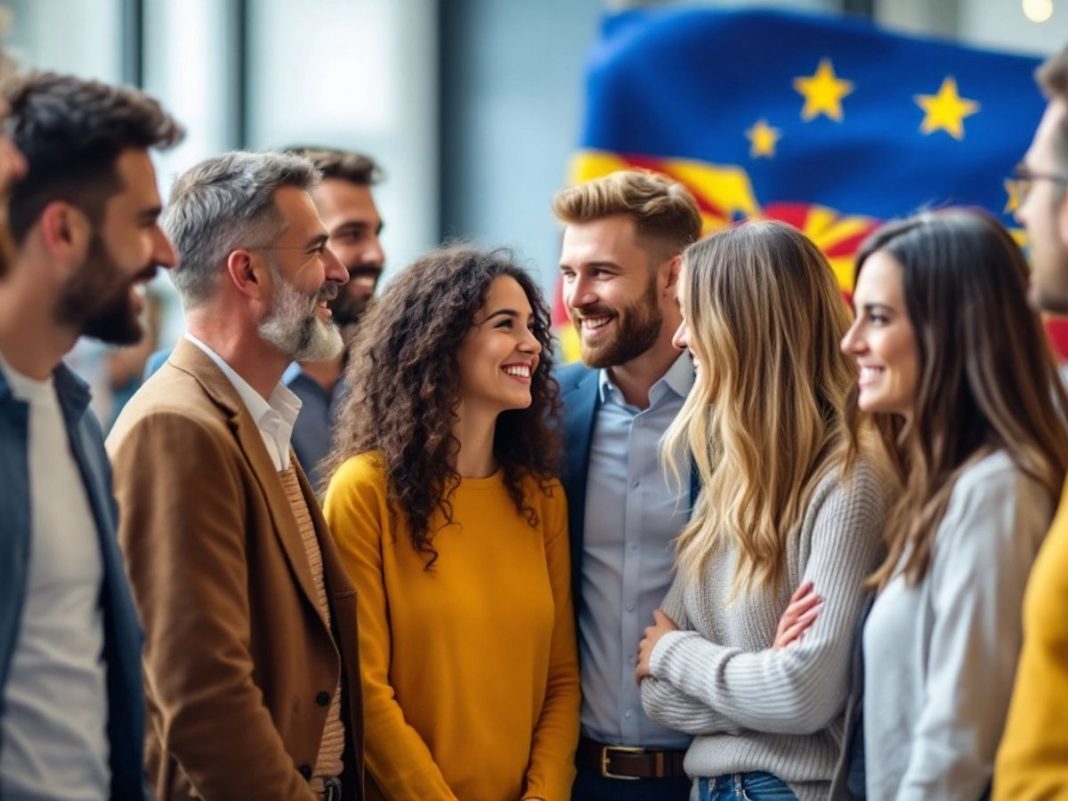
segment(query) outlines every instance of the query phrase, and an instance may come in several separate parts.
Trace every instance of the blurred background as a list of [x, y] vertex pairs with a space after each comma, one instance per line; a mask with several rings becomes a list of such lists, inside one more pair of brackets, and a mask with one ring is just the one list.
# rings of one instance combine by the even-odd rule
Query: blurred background
[[[637, 7], [764, 7], [871, 19], [892, 30], [942, 37], [956, 42], [1029, 55], [1047, 56], [1068, 42], [1068, 0], [796, 0], [792, 2], [609, 2], [602, 0], [164, 0], [5, 0], [11, 15], [6, 45], [21, 64], [139, 86], [155, 96], [188, 127], [186, 142], [157, 161], [164, 196], [175, 176], [202, 158], [230, 149], [319, 144], [367, 151], [384, 167], [386, 178], [374, 191], [385, 225], [386, 277], [444, 238], [461, 237], [485, 244], [511, 246], [550, 294], [556, 279], [559, 233], [549, 209], [551, 195], [565, 183], [582, 125], [585, 60], [605, 14]], [[92, 380], [102, 421], [112, 417], [108, 352], [85, 342], [73, 354], [79, 370]], [[152, 286], [157, 312], [156, 347], [171, 343], [182, 331], [180, 308], [165, 276]]]

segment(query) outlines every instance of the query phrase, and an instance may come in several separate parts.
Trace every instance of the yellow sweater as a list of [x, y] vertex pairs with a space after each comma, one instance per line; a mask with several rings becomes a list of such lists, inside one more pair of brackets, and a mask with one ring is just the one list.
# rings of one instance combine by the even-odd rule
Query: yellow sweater
[[413, 549], [403, 515], [389, 516], [384, 471], [373, 455], [364, 454], [348, 460], [332, 478], [325, 499], [325, 513], [347, 569], [357, 589], [369, 794], [394, 801], [517, 801], [522, 798], [569, 799], [579, 724], [579, 676], [570, 590], [566, 500], [558, 482], [547, 498], [532, 480], [525, 486], [528, 503], [538, 512], [539, 526], [533, 529], [517, 511], [499, 474], [485, 479], [464, 479], [452, 499], [454, 525], [442, 529], [440, 515], [431, 522], [439, 558], [430, 572], [424, 570], [424, 557]]
[[1013, 697], [995, 768], [994, 801], [1042, 801], [1068, 800], [1068, 489], [1067, 485], [1058, 512], [1033, 567], [1024, 602], [1024, 643], [1017, 672]]

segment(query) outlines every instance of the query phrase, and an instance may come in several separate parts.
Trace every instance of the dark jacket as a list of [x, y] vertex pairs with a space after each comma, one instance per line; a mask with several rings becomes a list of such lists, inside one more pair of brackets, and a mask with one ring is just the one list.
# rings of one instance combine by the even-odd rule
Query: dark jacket
[[[66, 426], [71, 451], [83, 479], [98, 534], [103, 566], [103, 581], [100, 599], [104, 625], [104, 659], [107, 669], [109, 759], [111, 775], [111, 798], [138, 801], [145, 798], [142, 762], [144, 731], [144, 702], [140, 662], [142, 635], [116, 541], [117, 514], [111, 487], [111, 476], [99, 423], [89, 409], [90, 394], [86, 384], [62, 364], [54, 371], [54, 384]], [[20, 626], [31, 548], [31, 505], [28, 468], [28, 404], [15, 398], [0, 372], [0, 522], [0, 705], [3, 699]], [[65, 488], [54, 487], [57, 503], [61, 501]]]

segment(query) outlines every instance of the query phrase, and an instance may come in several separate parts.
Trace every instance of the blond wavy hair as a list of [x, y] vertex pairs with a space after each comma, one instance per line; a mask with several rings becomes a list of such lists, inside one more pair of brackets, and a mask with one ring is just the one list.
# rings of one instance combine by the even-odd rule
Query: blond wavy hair
[[857, 421], [849, 399], [857, 378], [855, 363], [840, 352], [839, 343], [849, 327], [849, 314], [826, 259], [812, 242], [790, 226], [773, 222], [751, 222], [727, 229], [689, 247], [683, 255], [680, 301], [692, 351], [700, 365], [694, 387], [662, 442], [663, 456], [669, 471], [681, 482], [692, 457], [702, 487], [690, 522], [677, 539], [678, 570], [695, 580], [713, 553], [737, 551], [732, 597], [744, 589], [773, 586], [782, 574], [787, 541], [800, 522], [815, 486], [834, 468], [846, 473], [858, 449]]
[[702, 223], [699, 207], [692, 194], [683, 184], [648, 170], [621, 170], [593, 180], [565, 188], [555, 195], [552, 202], [552, 210], [557, 219], [564, 224], [582, 224], [617, 215], [625, 215], [634, 221], [638, 235], [644, 245], [662, 251], [665, 258], [675, 255], [700, 238]]

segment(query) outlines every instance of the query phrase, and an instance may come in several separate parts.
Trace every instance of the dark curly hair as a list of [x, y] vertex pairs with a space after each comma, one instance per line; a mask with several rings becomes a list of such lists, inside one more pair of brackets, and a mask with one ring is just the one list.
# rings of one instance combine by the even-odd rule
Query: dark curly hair
[[486, 300], [491, 281], [504, 275], [518, 281], [533, 309], [533, 333], [542, 348], [539, 364], [531, 379], [531, 406], [502, 412], [495, 423], [494, 452], [502, 470], [505, 486], [518, 511], [534, 526], [539, 522], [535, 510], [526, 502], [522, 488], [523, 477], [534, 476], [545, 495], [551, 494], [550, 481], [559, 469], [561, 447], [558, 439], [559, 387], [552, 373], [552, 340], [550, 314], [538, 286], [506, 250], [487, 251], [456, 245], [428, 252], [397, 275], [361, 323], [345, 377], [350, 390], [335, 421], [334, 445], [322, 468], [323, 485], [349, 457], [374, 450], [382, 453], [391, 512], [406, 515], [414, 549], [425, 557], [428, 570], [438, 558], [429, 521], [437, 509], [452, 524], [451, 497], [461, 481], [454, 465], [460, 442], [452, 434], [461, 397], [458, 351]]
[[185, 132], [179, 123], [161, 108], [157, 101], [135, 89], [48, 72], [32, 72], [15, 78], [4, 86], [4, 95], [11, 109], [7, 122], [11, 137], [26, 159], [29, 173], [15, 185], [10, 202], [10, 227], [15, 242], [20, 244], [46, 205], [60, 198], [79, 207], [96, 223], [107, 198], [121, 189], [115, 161], [128, 148], [167, 148], [180, 142]]

